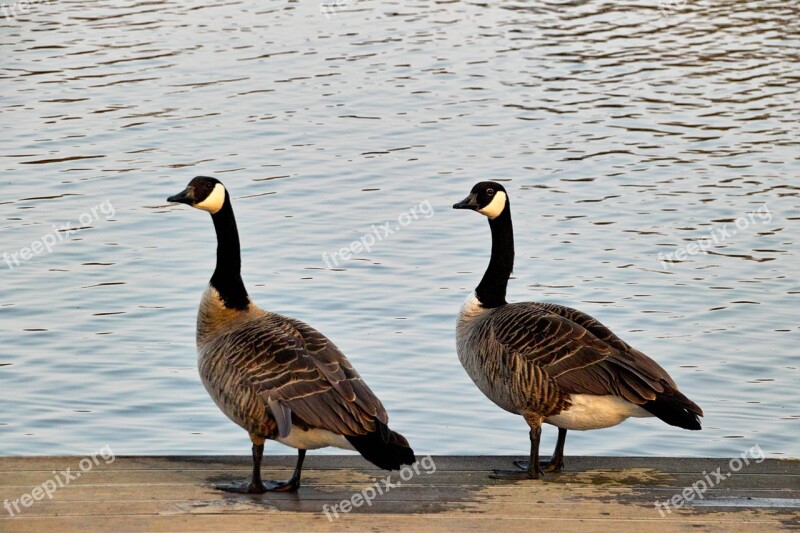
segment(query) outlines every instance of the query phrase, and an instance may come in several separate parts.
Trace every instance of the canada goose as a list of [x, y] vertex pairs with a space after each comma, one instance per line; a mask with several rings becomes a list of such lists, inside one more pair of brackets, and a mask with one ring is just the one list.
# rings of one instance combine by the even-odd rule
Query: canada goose
[[514, 245], [510, 203], [504, 187], [496, 182], [482, 182], [475, 185], [467, 198], [454, 205], [453, 209], [471, 209], [488, 217], [492, 236], [491, 260], [481, 282], [460, 308], [456, 330], [457, 353], [463, 366], [478, 388], [491, 400], [506, 411], [523, 416], [530, 427], [531, 452], [529, 462], [519, 461], [515, 463], [522, 471], [496, 471], [492, 477], [503, 479], [538, 478], [544, 471], [538, 459], [542, 422], [559, 427], [557, 446], [546, 470], [557, 472], [563, 468], [563, 451], [567, 430], [585, 430], [611, 427], [630, 417], [657, 417], [669, 424], [691, 430], [699, 430], [702, 410], [679, 391], [673, 379], [655, 361], [627, 344], [594, 318], [580, 311], [556, 304], [529, 302], [508, 304], [505, 299], [507, 284], [513, 269]]
[[[248, 432], [252, 442], [253, 472], [249, 484], [218, 487], [232, 492], [259, 493], [270, 491], [294, 492], [299, 488], [302, 465], [307, 450], [330, 446], [357, 451], [369, 461], [382, 469], [393, 470], [415, 462], [415, 455], [404, 437], [388, 428], [388, 416], [382, 404], [354, 369], [343, 353], [325, 336], [301, 321], [262, 310], [250, 300], [241, 277], [240, 241], [229, 193], [218, 179], [203, 176], [194, 178], [182, 192], [168, 198], [169, 202], [183, 203], [211, 213], [217, 235], [217, 256], [216, 269], [203, 295], [199, 308], [196, 333], [199, 372], [204, 386], [216, 404], [230, 419]], [[292, 477], [287, 481], [262, 483], [260, 469], [265, 440], [274, 440], [298, 450], [298, 460]]]

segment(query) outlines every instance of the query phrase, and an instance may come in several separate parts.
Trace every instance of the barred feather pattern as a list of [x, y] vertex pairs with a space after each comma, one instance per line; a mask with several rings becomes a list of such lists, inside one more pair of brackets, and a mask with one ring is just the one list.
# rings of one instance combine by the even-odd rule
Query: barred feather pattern
[[330, 340], [310, 326], [298, 320], [261, 310], [252, 303], [247, 311], [242, 311], [221, 320], [215, 291], [211, 287], [204, 297], [198, 318], [198, 366], [203, 383], [219, 408], [234, 422], [252, 434], [273, 440], [277, 435], [277, 423], [269, 406], [270, 402], [279, 402], [291, 411], [292, 424], [302, 429], [321, 429], [345, 436], [363, 435], [376, 430], [376, 420], [387, 424], [388, 417], [382, 404], [358, 374], [344, 355]]
[[[677, 394], [677, 387], [666, 371], [650, 358], [627, 344], [594, 318], [574, 309], [554, 304], [526, 302], [505, 305], [478, 313], [460, 314], [457, 329], [458, 354], [464, 367], [484, 394], [504, 409], [519, 414], [534, 413], [547, 417], [569, 409], [569, 394], [613, 395], [638, 405], [654, 400], [659, 393]], [[689, 410], [702, 416], [700, 408], [689, 401]]]

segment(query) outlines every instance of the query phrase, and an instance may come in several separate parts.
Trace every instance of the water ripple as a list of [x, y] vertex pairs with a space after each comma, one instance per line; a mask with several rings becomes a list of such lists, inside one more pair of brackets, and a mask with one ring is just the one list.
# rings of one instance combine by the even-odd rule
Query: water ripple
[[[448, 209], [479, 179], [501, 179], [512, 192], [518, 252], [510, 299], [552, 301], [585, 309], [665, 366], [707, 414], [704, 433], [681, 432], [651, 420], [637, 420], [607, 431], [571, 435], [569, 454], [731, 456], [757, 441], [768, 454], [800, 457], [797, 400], [800, 372], [794, 361], [798, 342], [798, 188], [800, 133], [800, 5], [782, 0], [750, 2], [621, 3], [609, 0], [561, 0], [477, 2], [356, 2], [326, 17], [315, 1], [266, 6], [253, 0], [208, 4], [157, 0], [116, 5], [77, 0], [34, 4], [15, 18], [1, 18], [0, 166], [5, 176], [0, 204], [3, 281], [0, 290], [1, 341], [6, 348], [0, 364], [0, 454], [85, 453], [107, 443], [118, 453], [244, 453], [248, 442], [210, 402], [194, 370], [194, 324], [197, 301], [213, 268], [213, 228], [206, 216], [163, 202], [196, 174], [219, 175], [232, 190], [244, 248], [244, 276], [253, 297], [267, 308], [309, 321], [334, 339], [384, 401], [396, 427], [420, 450], [438, 453], [525, 453], [528, 437], [521, 419], [499, 411], [474, 388], [457, 362], [453, 342], [454, 315], [466, 293], [476, 284], [488, 260], [489, 236], [484, 220]], [[368, 251], [328, 269], [321, 254], [334, 252], [428, 199], [436, 216], [417, 220]], [[12, 257], [62, 226], [64, 241], [15, 265]], [[738, 231], [699, 254], [687, 252], [724, 226]], [[76, 222], [107, 200], [116, 216]], [[767, 207], [771, 219], [746, 218]], [[491, 447], [479, 437], [492, 428]]]

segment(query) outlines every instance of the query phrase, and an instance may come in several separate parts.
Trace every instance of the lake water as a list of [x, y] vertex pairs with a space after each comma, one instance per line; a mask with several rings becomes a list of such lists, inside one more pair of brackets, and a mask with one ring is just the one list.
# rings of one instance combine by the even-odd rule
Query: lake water
[[[494, 2], [352, 1], [322, 8], [315, 1], [293, 2], [71, 2], [32, 3], [25, 13], [0, 18], [0, 253], [8, 254], [0, 265], [0, 454], [84, 454], [109, 444], [117, 454], [249, 454], [248, 436], [220, 414], [198, 380], [194, 342], [196, 305], [214, 266], [215, 237], [207, 214], [164, 202], [196, 175], [216, 175], [231, 189], [243, 244], [244, 279], [259, 305], [309, 322], [337, 342], [387, 407], [393, 428], [405, 434], [419, 453], [526, 455], [529, 439], [524, 421], [493, 406], [470, 382], [454, 354], [454, 322], [460, 303], [478, 282], [489, 259], [490, 234], [484, 217], [450, 209], [479, 179], [503, 179], [512, 197], [518, 257], [508, 299], [558, 302], [587, 311], [664, 366], [706, 413], [703, 432], [687, 432], [650, 419], [568, 436], [567, 454], [701, 456], [737, 455], [755, 443], [773, 457], [800, 457], [800, 260], [800, 72], [800, 7], [794, 2], [609, 2]], [[322, 260], [388, 221], [397, 231], [338, 265]], [[557, 432], [548, 426], [542, 451], [549, 454]], [[293, 453], [273, 443], [267, 453]]]

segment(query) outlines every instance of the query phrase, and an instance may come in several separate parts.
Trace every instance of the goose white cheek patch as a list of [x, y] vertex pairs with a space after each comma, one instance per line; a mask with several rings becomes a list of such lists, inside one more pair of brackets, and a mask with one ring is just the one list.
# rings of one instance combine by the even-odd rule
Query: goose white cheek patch
[[499, 216], [505, 208], [507, 199], [505, 192], [501, 191], [498, 191], [492, 201], [487, 206], [477, 211], [482, 214], [483, 214], [489, 218], [493, 219]]
[[217, 183], [211, 193], [206, 199], [199, 203], [193, 206], [197, 208], [208, 212], [215, 215], [222, 207], [225, 201], [225, 189], [223, 185]]

